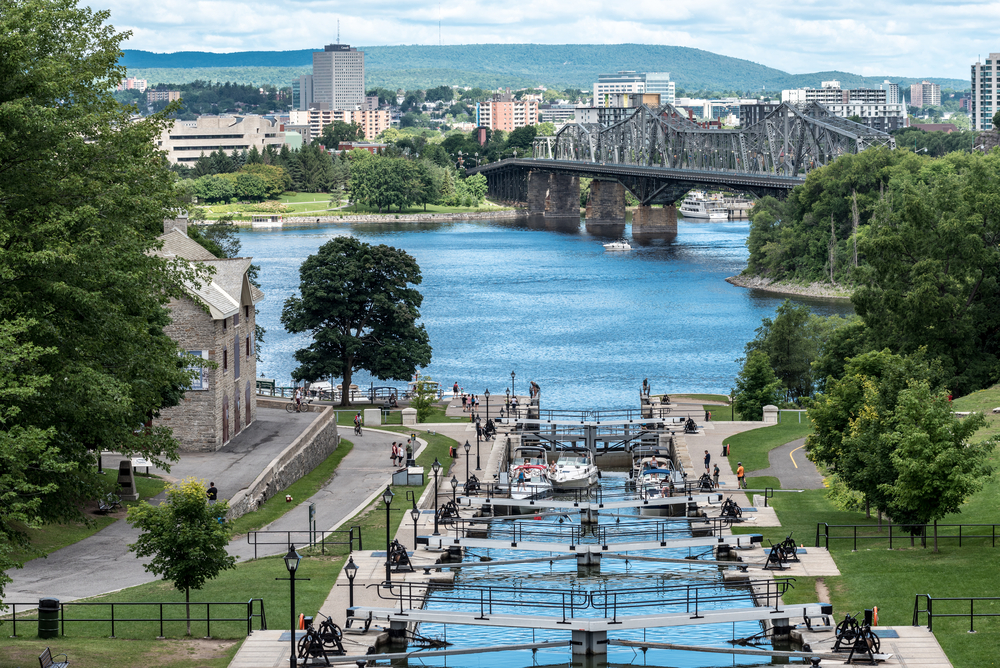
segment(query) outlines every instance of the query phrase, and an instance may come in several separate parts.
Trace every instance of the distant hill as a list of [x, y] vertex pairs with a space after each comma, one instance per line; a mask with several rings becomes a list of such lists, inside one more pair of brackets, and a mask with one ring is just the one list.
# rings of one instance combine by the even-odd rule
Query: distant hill
[[[599, 74], [624, 70], [669, 72], [679, 87], [692, 91], [699, 89], [753, 91], [818, 86], [822, 80], [839, 79], [844, 87], [876, 86], [886, 79], [905, 86], [922, 79], [886, 75], [867, 77], [844, 72], [825, 72], [795, 75], [756, 63], [687, 47], [630, 44], [594, 45], [487, 44], [444, 46], [359, 46], [365, 53], [367, 86], [414, 88], [447, 83], [493, 87], [500, 85], [523, 86], [539, 84], [560, 87], [590, 88]], [[244, 74], [241, 68], [251, 68], [269, 80], [259, 79], [252, 83], [287, 84], [290, 79], [272, 80], [273, 76], [285, 76], [292, 71], [308, 71], [311, 67], [313, 48], [294, 51], [253, 51], [222, 54], [202, 52], [153, 53], [126, 49], [121, 62], [134, 74], [155, 70], [157, 77], [185, 77], [191, 74], [175, 70], [211, 70], [224, 67], [233, 74]], [[964, 90], [971, 85], [966, 80], [932, 77], [925, 77], [945, 88]], [[230, 81], [215, 74], [201, 77], [164, 79], [154, 78], [158, 81], [187, 81], [199, 78]]]

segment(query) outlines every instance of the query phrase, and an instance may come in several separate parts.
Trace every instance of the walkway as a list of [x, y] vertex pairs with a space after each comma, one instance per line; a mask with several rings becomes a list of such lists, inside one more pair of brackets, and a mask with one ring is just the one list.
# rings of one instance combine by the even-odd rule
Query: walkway
[[807, 458], [804, 447], [806, 438], [800, 438], [775, 448], [768, 453], [770, 467], [766, 469], [750, 472], [750, 476], [771, 476], [779, 479], [781, 487], [787, 489], [824, 489], [823, 478], [818, 471], [814, 463]]
[[[142, 568], [149, 561], [137, 559], [128, 549], [128, 544], [135, 542], [138, 532], [122, 519], [90, 537], [26, 564], [23, 569], [10, 572], [13, 581], [6, 589], [5, 600], [16, 602], [33, 602], [42, 597], [51, 596], [67, 601], [93, 596], [159, 579]], [[289, 414], [282, 410], [258, 408], [258, 421], [238, 435], [223, 449], [215, 453], [195, 453], [184, 455], [165, 477], [176, 480], [190, 475], [217, 483], [222, 498], [230, 498], [242, 487], [246, 486], [317, 417], [317, 413]], [[389, 444], [398, 438], [396, 434], [367, 431], [362, 437], [352, 436], [353, 450], [344, 458], [332, 480], [308, 500], [316, 503], [318, 529], [331, 529], [368, 503], [366, 499], [378, 494], [390, 480]], [[264, 529], [284, 530], [307, 530], [307, 505], [302, 504]], [[253, 549], [245, 539], [235, 539], [228, 550], [241, 561], [253, 557]], [[287, 552], [284, 544], [258, 549], [258, 556]], [[116, 468], [117, 456], [105, 455], [105, 465], [110, 471]]]

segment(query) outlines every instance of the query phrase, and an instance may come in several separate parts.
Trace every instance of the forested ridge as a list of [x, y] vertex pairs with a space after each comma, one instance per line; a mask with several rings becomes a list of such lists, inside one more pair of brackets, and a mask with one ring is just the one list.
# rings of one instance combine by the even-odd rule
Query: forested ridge
[[[365, 54], [367, 86], [422, 87], [444, 83], [491, 87], [502, 85], [516, 86], [538, 84], [588, 88], [595, 82], [598, 74], [624, 70], [669, 72], [680, 87], [688, 89], [759, 91], [762, 86], [769, 90], [819, 85], [822, 80], [838, 79], [844, 87], [877, 86], [887, 78], [902, 85], [917, 83], [922, 79], [891, 76], [863, 76], [837, 71], [795, 74], [749, 61], [688, 47], [636, 44], [592, 45], [481, 44], [442, 46], [358, 46]], [[292, 51], [253, 51], [222, 54], [202, 52], [156, 53], [126, 49], [120, 62], [134, 75], [141, 71], [159, 81], [171, 81], [165, 71], [150, 72], [151, 68], [192, 69], [255, 69], [257, 77], [288, 76], [271, 69], [311, 69], [313, 51], [321, 48]], [[970, 84], [965, 80], [930, 77], [944, 88], [965, 89]], [[204, 72], [197, 78], [249, 82], [232, 76], [206, 76]], [[252, 82], [277, 84], [282, 82], [262, 78]], [[170, 72], [174, 76], [184, 76], [184, 72]]]

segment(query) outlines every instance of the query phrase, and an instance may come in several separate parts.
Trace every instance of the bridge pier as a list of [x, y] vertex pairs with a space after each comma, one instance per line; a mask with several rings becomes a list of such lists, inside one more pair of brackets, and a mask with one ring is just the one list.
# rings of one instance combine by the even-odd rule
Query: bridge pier
[[677, 233], [677, 211], [675, 205], [664, 205], [661, 209], [647, 205], [637, 207], [633, 215], [633, 231], [639, 230], [643, 231], [672, 232]]
[[407, 622], [401, 621], [390, 620], [388, 635], [388, 643], [395, 648], [406, 648], [408, 644], [407, 635]]
[[529, 214], [543, 214], [545, 210], [546, 199], [548, 194], [550, 174], [546, 172], [532, 171], [528, 173], [527, 188], [527, 202]]
[[578, 575], [595, 575], [600, 573], [601, 569], [601, 561], [602, 555], [598, 552], [588, 552], [577, 553], [577, 561]]
[[607, 655], [607, 631], [596, 631], [592, 632], [573, 630], [571, 639], [573, 655]]
[[573, 216], [579, 219], [580, 195], [579, 178], [576, 176], [552, 173], [549, 180], [548, 195], [545, 202], [545, 216]]
[[586, 207], [586, 220], [588, 224], [600, 223], [619, 224], [625, 224], [625, 187], [616, 181], [593, 180], [590, 185], [589, 194]]

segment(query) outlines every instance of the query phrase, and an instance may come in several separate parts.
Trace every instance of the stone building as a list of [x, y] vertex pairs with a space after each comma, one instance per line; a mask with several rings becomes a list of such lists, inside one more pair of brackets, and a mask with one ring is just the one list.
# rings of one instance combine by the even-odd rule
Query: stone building
[[216, 363], [217, 368], [203, 368], [179, 405], [163, 410], [155, 424], [171, 428], [183, 451], [216, 451], [255, 420], [257, 412], [256, 393], [255, 306], [265, 295], [249, 282], [248, 272], [252, 258], [219, 259], [187, 236], [187, 218], [164, 221], [164, 234], [159, 237], [163, 245], [157, 254], [167, 258], [178, 258], [215, 271], [209, 280], [186, 286], [187, 297], [171, 300], [172, 323], [164, 329], [188, 354]]

